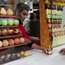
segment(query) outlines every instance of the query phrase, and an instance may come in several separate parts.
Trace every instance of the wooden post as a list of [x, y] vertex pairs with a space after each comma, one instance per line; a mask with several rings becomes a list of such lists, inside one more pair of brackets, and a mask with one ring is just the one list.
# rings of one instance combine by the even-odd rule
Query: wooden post
[[39, 2], [40, 14], [40, 41], [42, 49], [43, 48], [47, 48], [45, 49], [51, 48], [51, 43], [49, 35], [48, 25], [46, 19], [46, 13], [45, 8], [45, 4], [44, 0], [40, 0]]

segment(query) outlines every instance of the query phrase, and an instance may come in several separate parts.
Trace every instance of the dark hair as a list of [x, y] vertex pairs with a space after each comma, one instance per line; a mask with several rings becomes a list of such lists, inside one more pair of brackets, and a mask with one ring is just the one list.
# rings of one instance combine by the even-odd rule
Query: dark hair
[[30, 9], [28, 5], [23, 3], [18, 3], [16, 6], [16, 10], [19, 12], [22, 12], [24, 10], [30, 11], [28, 10]]
[[34, 18], [34, 13], [30, 13], [30, 19], [33, 20]]
[[39, 10], [35, 11], [32, 12], [34, 13], [30, 13], [30, 19], [33, 20], [35, 18], [39, 19], [40, 18], [39, 15], [39, 13], [40, 15]]

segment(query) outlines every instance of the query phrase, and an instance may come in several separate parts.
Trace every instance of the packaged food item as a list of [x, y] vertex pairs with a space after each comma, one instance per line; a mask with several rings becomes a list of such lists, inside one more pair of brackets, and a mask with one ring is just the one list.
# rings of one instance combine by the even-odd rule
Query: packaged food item
[[5, 15], [7, 14], [6, 9], [3, 7], [2, 6], [0, 13], [0, 14], [4, 16]]
[[14, 41], [14, 42], [16, 45], [20, 44], [20, 39], [19, 38], [15, 38]]
[[8, 41], [10, 46], [14, 45], [14, 40], [13, 39], [9, 39]]
[[12, 9], [10, 8], [8, 8], [7, 13], [7, 15], [12, 16], [13, 16], [14, 13]]
[[3, 45], [2, 41], [0, 41], [0, 47], [4, 46]]
[[4, 47], [9, 45], [9, 44], [8, 40], [3, 40], [3, 42], [2, 42]]

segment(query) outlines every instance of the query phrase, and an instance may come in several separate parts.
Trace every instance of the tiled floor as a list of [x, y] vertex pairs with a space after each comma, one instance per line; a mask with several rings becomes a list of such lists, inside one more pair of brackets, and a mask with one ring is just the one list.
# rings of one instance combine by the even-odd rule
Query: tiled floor
[[48, 55], [43, 54], [38, 50], [34, 50], [36, 49], [32, 50], [32, 55], [28, 57], [24, 58], [22, 58], [18, 60], [5, 64], [3, 65], [65, 65], [65, 56], [59, 54], [59, 50], [65, 47], [65, 45], [58, 47], [53, 50], [53, 54], [48, 56]]

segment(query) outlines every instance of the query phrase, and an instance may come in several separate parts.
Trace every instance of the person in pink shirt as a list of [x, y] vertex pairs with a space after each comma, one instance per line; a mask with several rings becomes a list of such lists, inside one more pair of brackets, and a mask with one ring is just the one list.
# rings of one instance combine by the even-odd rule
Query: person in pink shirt
[[[16, 6], [16, 15], [18, 19], [20, 24], [19, 25], [18, 27], [21, 34], [23, 34], [23, 36], [24, 36], [26, 40], [30, 42], [30, 44], [28, 44], [30, 48], [34, 48], [44, 50], [42, 51], [46, 51], [42, 48], [41, 47], [41, 46], [37, 44], [33, 37], [29, 36], [26, 31], [23, 25], [23, 22], [27, 16], [28, 15], [29, 7], [27, 4], [22, 3], [18, 3]], [[40, 39], [38, 38], [37, 37], [37, 42], [40, 43]]]

